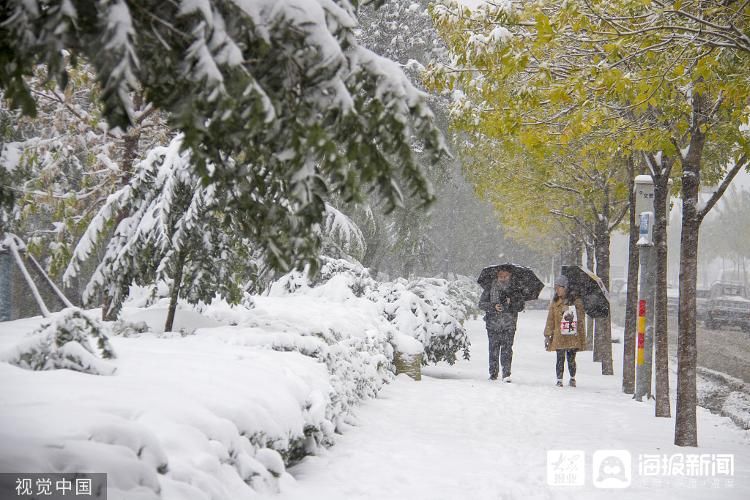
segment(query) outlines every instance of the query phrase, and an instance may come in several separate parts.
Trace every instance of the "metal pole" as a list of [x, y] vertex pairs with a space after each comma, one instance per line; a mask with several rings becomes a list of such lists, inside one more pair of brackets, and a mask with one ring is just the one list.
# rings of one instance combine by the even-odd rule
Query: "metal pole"
[[12, 319], [12, 281], [11, 277], [12, 267], [12, 259], [10, 253], [0, 245], [0, 322], [5, 321], [10, 321]]
[[648, 399], [653, 398], [652, 391], [652, 374], [654, 339], [654, 319], [655, 285], [656, 278], [655, 267], [656, 263], [652, 237], [653, 212], [643, 212], [640, 216], [639, 263], [640, 267], [639, 288], [638, 351], [636, 358], [636, 389], [634, 397], [637, 401], [642, 401], [644, 396]]

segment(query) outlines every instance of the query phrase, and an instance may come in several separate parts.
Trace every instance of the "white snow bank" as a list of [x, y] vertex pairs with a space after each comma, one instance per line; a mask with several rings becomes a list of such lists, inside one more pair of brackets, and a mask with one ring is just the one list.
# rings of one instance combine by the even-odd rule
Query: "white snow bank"
[[[0, 470], [24, 472], [108, 472], [109, 498], [217, 499], [252, 498], [259, 493], [276, 493], [290, 478], [285, 467], [333, 443], [335, 433], [346, 428], [356, 404], [377, 395], [383, 385], [392, 379], [391, 364], [394, 343], [409, 352], [423, 349], [414, 332], [429, 340], [454, 338], [468, 300], [442, 280], [427, 280], [384, 285], [373, 281], [363, 268], [340, 261], [328, 261], [320, 277], [311, 283], [300, 275], [289, 275], [274, 285], [271, 295], [252, 297], [252, 309], [217, 301], [199, 309], [181, 305], [176, 312], [176, 329], [183, 332], [162, 334], [167, 305], [164, 299], [149, 307], [133, 307], [142, 297], [137, 297], [122, 310], [122, 321], [108, 324], [110, 348], [118, 358], [98, 361], [112, 367], [107, 377], [92, 375], [106, 370], [72, 371], [63, 365], [48, 366], [48, 371], [34, 371], [0, 361], [0, 443]], [[0, 338], [0, 359], [9, 360], [36, 338], [25, 336], [41, 326], [41, 317], [3, 323]], [[80, 342], [79, 355], [92, 352]], [[100, 310], [87, 311], [90, 318], [100, 315]], [[408, 325], [411, 330], [400, 332], [394, 327]]]
[[[161, 334], [167, 308], [163, 300], [148, 308], [124, 307], [123, 321], [107, 327], [129, 333], [108, 338], [118, 359], [98, 360], [81, 342], [67, 342], [61, 351], [65, 360], [70, 347], [81, 346], [76, 352], [112, 366], [109, 378], [68, 370], [65, 364], [42, 366], [50, 372], [29, 370], [31, 365], [0, 363], [0, 443], [0, 470], [26, 472], [108, 472], [110, 498], [228, 499], [253, 497], [257, 492], [275, 492], [288, 477], [285, 466], [332, 443], [335, 433], [362, 399], [373, 397], [392, 376], [390, 369], [392, 328], [371, 300], [355, 296], [345, 282], [335, 276], [318, 289], [310, 288], [306, 294], [256, 298], [255, 308], [231, 307], [221, 301], [205, 308], [204, 315], [184, 306], [177, 310], [176, 326], [184, 333]], [[26, 335], [41, 326], [42, 318], [3, 323], [0, 339], [0, 359], [13, 360], [39, 342], [41, 335], [53, 345], [55, 339], [46, 334]], [[147, 323], [151, 332], [127, 326]], [[96, 309], [86, 314], [93, 318], [100, 313]]]
[[[144, 309], [124, 306], [120, 316], [123, 320], [135, 323], [143, 322], [148, 326], [150, 331], [163, 333], [168, 312], [168, 299], [162, 299], [154, 305]], [[196, 329], [201, 328], [220, 326], [223, 323], [214, 318], [201, 314], [184, 303], [178, 303], [173, 326], [173, 332], [183, 332], [187, 334], [193, 333]]]
[[314, 447], [317, 429], [327, 424], [319, 403], [328, 399], [331, 387], [325, 366], [297, 352], [280, 352], [230, 345], [202, 336], [163, 338], [146, 335], [136, 338], [112, 338], [112, 342], [119, 355], [116, 376], [100, 377], [64, 370], [36, 372], [0, 363], [0, 402], [4, 410], [0, 416], [0, 439], [4, 444], [0, 457], [0, 470], [47, 472], [107, 472], [111, 498], [130, 498], [137, 494], [145, 498], [235, 498], [251, 496], [254, 490], [275, 491], [286, 474], [274, 474], [263, 464], [270, 463], [269, 455], [277, 452], [279, 461], [297, 442], [308, 441]]
[[394, 338], [394, 346], [398, 352], [411, 356], [421, 355], [424, 351], [424, 347], [421, 342], [412, 337], [402, 334], [397, 334]]

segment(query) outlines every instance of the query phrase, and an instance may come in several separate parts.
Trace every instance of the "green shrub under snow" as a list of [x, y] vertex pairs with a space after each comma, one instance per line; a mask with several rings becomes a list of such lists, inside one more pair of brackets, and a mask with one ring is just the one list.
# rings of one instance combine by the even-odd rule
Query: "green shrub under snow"
[[42, 370], [67, 369], [97, 375], [112, 375], [116, 369], [114, 365], [105, 361], [116, 357], [111, 345], [101, 325], [87, 316], [80, 310], [73, 308], [55, 314], [49, 321], [44, 323], [8, 355], [5, 361], [25, 369]]
[[412, 280], [398, 279], [393, 282], [380, 284], [377, 291], [384, 299], [383, 311], [387, 319], [396, 327], [399, 332], [410, 336], [420, 341], [424, 347], [423, 364], [436, 363], [443, 361], [454, 364], [460, 352], [464, 359], [469, 359], [470, 349], [470, 342], [463, 326], [466, 315], [466, 306], [462, 300], [462, 295], [455, 291], [461, 289], [447, 280], [431, 278], [417, 278]]
[[341, 259], [324, 258], [320, 273], [313, 280], [308, 280], [303, 273], [294, 272], [287, 275], [274, 285], [279, 289], [291, 293], [325, 284], [336, 276], [344, 276], [350, 289], [355, 296], [368, 298], [378, 305], [383, 315], [398, 333], [407, 335], [419, 341], [424, 347], [423, 364], [443, 361], [454, 364], [460, 354], [465, 359], [469, 358], [470, 341], [462, 324], [469, 315], [474, 314], [477, 300], [476, 286], [468, 280], [451, 280], [432, 278], [399, 279], [385, 283], [375, 281], [361, 265]]

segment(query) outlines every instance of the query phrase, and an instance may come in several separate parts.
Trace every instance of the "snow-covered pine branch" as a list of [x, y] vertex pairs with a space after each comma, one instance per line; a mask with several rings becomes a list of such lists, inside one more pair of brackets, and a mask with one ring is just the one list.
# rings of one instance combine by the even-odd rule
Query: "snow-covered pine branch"
[[228, 226], [220, 212], [227, 200], [217, 197], [214, 185], [205, 186], [191, 168], [191, 153], [182, 149], [183, 137], [178, 135], [168, 146], [154, 148], [136, 167], [129, 184], [110, 196], [94, 218], [75, 250], [63, 278], [69, 280], [78, 274], [82, 262], [86, 261], [107, 233], [107, 228], [114, 226], [114, 234], [106, 245], [105, 252], [85, 290], [83, 300], [90, 304], [102, 290], [110, 300], [109, 309], [118, 311], [132, 283], [154, 288], [159, 282], [170, 283], [174, 307], [178, 298], [185, 298], [189, 303], [208, 302], [217, 294], [232, 302], [237, 302], [241, 295], [240, 282], [245, 269], [239, 264], [248, 254], [248, 246], [238, 233]]
[[[323, 227], [324, 251], [331, 257], [341, 257], [348, 256], [352, 257], [358, 261], [361, 261], [366, 251], [367, 247], [363, 233], [352, 219], [331, 205], [326, 202], [326, 217]], [[333, 251], [337, 255], [332, 255]]]
[[[64, 92], [49, 85], [49, 67], [38, 66], [26, 81], [36, 101], [38, 115], [32, 119], [9, 107], [8, 101], [0, 99], [1, 142], [0, 171], [5, 168], [13, 172], [13, 178], [3, 184], [16, 201], [5, 209], [10, 211], [8, 231], [23, 234], [30, 251], [54, 279], [58, 278], [69, 262], [71, 253], [94, 215], [110, 195], [126, 182], [134, 160], [157, 143], [168, 141], [163, 115], [152, 106], [139, 109], [135, 118], [137, 123], [127, 134], [115, 134], [101, 119], [102, 106], [98, 99], [99, 93], [91, 64], [68, 67], [69, 81]], [[71, 295], [78, 295], [80, 281], [87, 279], [91, 269], [84, 267], [77, 280], [73, 280]]]
[[47, 64], [63, 87], [66, 81], [65, 53], [92, 63], [101, 86], [105, 116], [112, 127], [128, 128], [134, 115], [129, 94], [135, 91], [169, 116], [171, 125], [184, 134], [183, 148], [191, 153], [192, 168], [206, 182], [217, 185], [217, 191], [231, 193], [231, 206], [253, 216], [236, 220], [264, 251], [268, 265], [281, 270], [317, 263], [321, 245], [315, 228], [324, 222], [326, 200], [332, 192], [345, 200], [359, 200], [375, 186], [390, 207], [402, 204], [402, 182], [421, 202], [429, 202], [434, 195], [411, 146], [415, 139], [422, 144], [424, 162], [435, 163], [447, 151], [424, 97], [405, 77], [400, 67], [364, 49], [355, 38], [357, 21], [352, 0], [216, 0], [169, 2], [150, 0], [136, 2], [52, 1], [10, 0], [0, 40], [8, 55], [0, 66], [0, 88], [13, 105], [32, 115], [37, 108], [24, 77], [40, 64]]

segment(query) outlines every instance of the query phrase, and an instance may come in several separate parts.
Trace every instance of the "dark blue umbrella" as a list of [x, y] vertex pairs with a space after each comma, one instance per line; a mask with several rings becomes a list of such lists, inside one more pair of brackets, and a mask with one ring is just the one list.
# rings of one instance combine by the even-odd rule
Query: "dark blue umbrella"
[[510, 288], [520, 295], [524, 301], [534, 300], [538, 298], [539, 294], [544, 286], [543, 282], [536, 276], [533, 270], [527, 267], [510, 263], [505, 263], [486, 267], [481, 272], [477, 281], [483, 288], [488, 288], [496, 277], [499, 270], [506, 270], [511, 273]]

